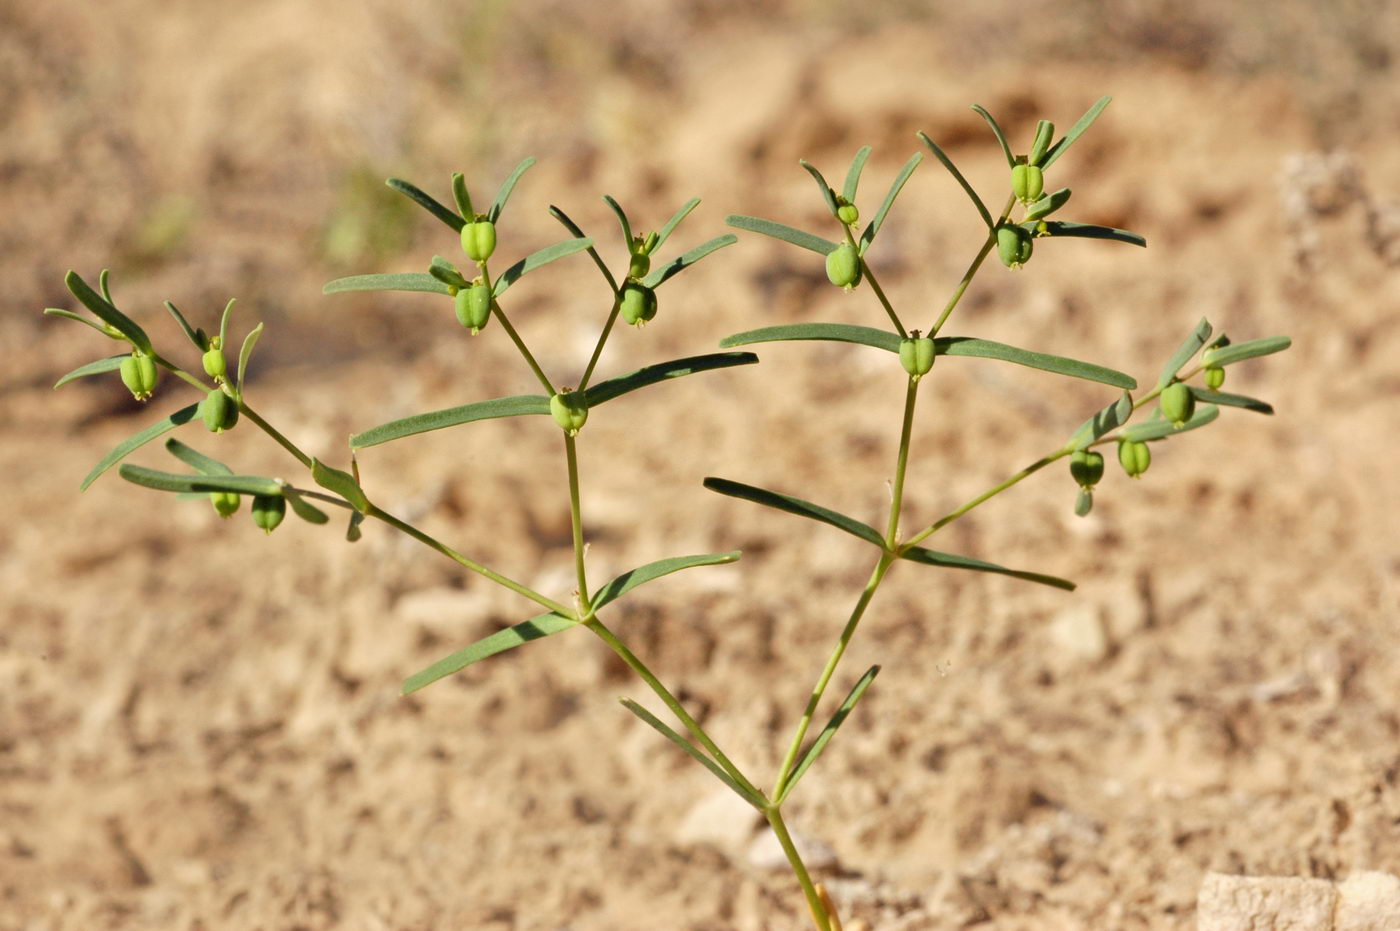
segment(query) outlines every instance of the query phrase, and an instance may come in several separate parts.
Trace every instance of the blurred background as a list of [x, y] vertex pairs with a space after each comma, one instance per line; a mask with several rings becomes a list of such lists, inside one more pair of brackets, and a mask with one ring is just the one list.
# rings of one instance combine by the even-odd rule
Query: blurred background
[[[400, 680], [473, 639], [534, 613], [530, 605], [379, 526], [349, 546], [338, 528], [289, 522], [274, 535], [106, 476], [80, 496], [80, 478], [115, 443], [195, 396], [171, 378], [142, 406], [110, 374], [51, 391], [61, 373], [115, 350], [93, 332], [39, 312], [76, 307], [62, 276], [111, 268], [116, 302], [177, 355], [166, 298], [208, 330], [233, 296], [235, 337], [265, 321], [248, 400], [304, 449], [344, 467], [346, 435], [407, 414], [533, 389], [499, 326], [469, 339], [435, 295], [320, 295], [327, 279], [371, 271], [419, 271], [456, 248], [450, 231], [382, 183], [397, 175], [448, 201], [450, 172], [462, 170], [480, 204], [523, 156], [537, 156], [499, 225], [505, 261], [567, 236], [546, 211], [561, 206], [616, 264], [625, 255], [604, 192], [650, 230], [693, 195], [704, 200], [670, 242], [677, 252], [721, 233], [727, 213], [749, 213], [820, 231], [828, 220], [799, 157], [839, 179], [859, 145], [874, 145], [859, 201], [868, 215], [925, 130], [993, 204], [1005, 195], [1005, 162], [971, 103], [988, 106], [1022, 150], [1042, 116], [1066, 128], [1102, 93], [1116, 100], [1052, 174], [1076, 192], [1066, 216], [1142, 232], [1149, 249], [1078, 240], [1044, 241], [1023, 271], [986, 266], [946, 330], [1107, 364], [1148, 381], [1203, 314], [1237, 340], [1289, 333], [1292, 351], [1232, 368], [1225, 387], [1274, 402], [1275, 418], [1228, 409], [1213, 427], [1155, 447], [1152, 472], [1133, 483], [1111, 466], [1089, 519], [1075, 519], [1070, 477], [1052, 468], [939, 534], [938, 548], [1077, 579], [1076, 594], [906, 565], [883, 588], [831, 690], [841, 695], [871, 662], [885, 666], [876, 685], [788, 808], [847, 919], [875, 929], [1190, 928], [1204, 871], [1330, 877], [1400, 864], [1400, 660], [1396, 656], [1400, 289], [1400, 7], [1384, 0], [1275, 4], [1035, 2], [673, 2], [155, 3], [0, 0], [0, 345], [0, 459], [6, 484], [0, 549], [0, 928], [798, 928], [806, 921], [798, 887], [726, 790], [615, 704], [646, 689], [584, 634], [540, 641], [401, 700]], [[591, 575], [599, 579], [667, 555], [744, 549], [740, 564], [683, 573], [640, 590], [610, 613], [613, 624], [745, 768], [765, 785], [870, 565], [863, 546], [826, 529], [703, 491], [712, 474], [792, 493], [871, 521], [884, 510], [904, 375], [861, 346], [792, 343], [761, 347], [762, 365], [701, 375], [631, 396], [594, 415], [580, 441]], [[520, 417], [417, 437], [361, 454], [365, 486], [376, 501], [495, 568], [562, 596], [572, 585], [565, 475], [553, 426]], [[1112, 392], [981, 360], [945, 359], [922, 394], [906, 504], [932, 520], [1054, 447]], [[868, 288], [842, 295], [812, 255], [750, 234], [666, 286], [653, 324], [615, 334], [599, 367], [604, 376], [713, 349], [724, 334], [780, 322], [884, 320]], [[945, 171], [926, 158], [882, 231], [871, 261], [905, 320], [932, 318], [977, 248], [980, 220]], [[582, 257], [541, 270], [511, 290], [508, 310], [548, 371], [579, 372], [609, 306], [605, 287]], [[181, 437], [244, 472], [310, 478], [247, 425], [218, 438], [190, 427]], [[131, 461], [170, 469], [157, 444]]]

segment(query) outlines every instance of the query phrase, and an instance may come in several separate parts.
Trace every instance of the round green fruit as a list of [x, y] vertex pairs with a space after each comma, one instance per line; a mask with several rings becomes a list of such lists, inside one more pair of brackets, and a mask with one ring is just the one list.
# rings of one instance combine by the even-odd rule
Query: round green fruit
[[826, 256], [826, 272], [830, 281], [835, 285], [849, 291], [858, 285], [862, 277], [861, 259], [852, 243], [847, 242], [840, 245]]
[[456, 315], [461, 325], [475, 335], [489, 322], [493, 299], [492, 288], [479, 280], [466, 287], [458, 291], [454, 298]]
[[119, 371], [123, 382], [136, 400], [143, 401], [151, 397], [158, 379], [158, 371], [153, 360], [149, 356], [133, 354], [122, 360]]
[[227, 373], [227, 363], [221, 348], [212, 347], [203, 354], [202, 363], [206, 374], [218, 381], [222, 381]]
[[465, 254], [472, 260], [479, 263], [486, 262], [493, 253], [496, 246], [496, 230], [493, 222], [483, 216], [477, 218], [465, 224], [461, 232], [461, 241]]
[[841, 222], [849, 226], [859, 221], [859, 212], [857, 207], [853, 204], [840, 200], [838, 203], [837, 215]]
[[1090, 489], [1101, 480], [1104, 470], [1104, 460], [1101, 453], [1091, 450], [1075, 450], [1070, 457], [1070, 470], [1072, 478], [1084, 489]]
[[218, 491], [210, 493], [210, 499], [217, 514], [222, 518], [226, 519], [232, 516], [240, 507], [241, 498], [238, 493]]
[[1185, 424], [1193, 415], [1195, 407], [1195, 399], [1187, 385], [1181, 382], [1174, 382], [1162, 390], [1159, 400], [1160, 409], [1165, 419], [1177, 426]]
[[640, 325], [651, 320], [656, 316], [658, 304], [654, 290], [636, 281], [629, 280], [623, 285], [619, 299], [620, 312], [626, 322], [633, 325]]
[[1006, 267], [1014, 269], [1021, 267], [1029, 260], [1033, 251], [1033, 243], [1032, 234], [1023, 227], [1013, 224], [1005, 224], [997, 228], [997, 245], [999, 258]]
[[562, 389], [550, 399], [550, 411], [557, 424], [571, 436], [576, 435], [588, 419], [588, 408], [583, 392], [574, 392], [570, 389]]
[[911, 376], [917, 379], [928, 373], [933, 366], [936, 357], [934, 343], [931, 338], [918, 336], [916, 331], [915, 336], [901, 340], [899, 351], [899, 356], [902, 367]]
[[1225, 368], [1218, 366], [1207, 366], [1204, 371], [1204, 381], [1207, 387], [1212, 390], [1218, 390], [1223, 384], [1225, 380]]
[[258, 495], [253, 498], [251, 511], [254, 524], [269, 534], [281, 523], [285, 515], [286, 507], [285, 499], [280, 496], [270, 496]]
[[1147, 442], [1137, 441], [1120, 441], [1118, 448], [1118, 457], [1121, 465], [1129, 476], [1135, 478], [1139, 477], [1146, 472], [1151, 462], [1151, 455]]
[[1039, 199], [1043, 191], [1043, 173], [1041, 168], [1035, 165], [1019, 164], [1012, 168], [1012, 182], [1013, 192], [1018, 200], [1024, 205], [1028, 205]]
[[214, 388], [207, 395], [201, 406], [202, 417], [208, 430], [215, 433], [222, 433], [236, 425], [239, 415], [237, 404], [220, 388]]

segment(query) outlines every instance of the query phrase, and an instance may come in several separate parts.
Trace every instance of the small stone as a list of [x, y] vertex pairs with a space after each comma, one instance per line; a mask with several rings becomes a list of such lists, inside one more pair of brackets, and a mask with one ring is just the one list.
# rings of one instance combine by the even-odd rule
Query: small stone
[[1339, 898], [1337, 889], [1331, 882], [1319, 879], [1283, 877], [1251, 877], [1208, 873], [1202, 883], [1197, 903], [1197, 931], [1333, 931], [1333, 917]]
[[[771, 831], [766, 831], [753, 840], [748, 850], [748, 861], [754, 867], [760, 869], [775, 869], [788, 867], [788, 860], [776, 835]], [[795, 847], [809, 871], [819, 871], [835, 869], [838, 861], [834, 850], [821, 841], [790, 830]]]
[[1400, 931], [1400, 877], [1381, 871], [1364, 871], [1352, 874], [1338, 885], [1340, 900], [1337, 906], [1334, 931]]
[[738, 853], [750, 839], [761, 818], [756, 810], [728, 788], [719, 787], [694, 804], [684, 818], [676, 831], [676, 841], [682, 845], [709, 844], [731, 854]]
[[1103, 661], [1110, 653], [1110, 642], [1098, 608], [1091, 604], [1081, 604], [1061, 612], [1049, 626], [1050, 636], [1062, 659], [1074, 662], [1093, 664]]

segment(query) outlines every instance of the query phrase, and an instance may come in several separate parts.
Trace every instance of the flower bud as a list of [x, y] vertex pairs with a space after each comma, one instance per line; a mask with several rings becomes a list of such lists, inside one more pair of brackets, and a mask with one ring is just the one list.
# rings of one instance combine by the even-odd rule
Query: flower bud
[[996, 229], [998, 253], [1003, 264], [1012, 269], [1019, 268], [1030, 259], [1033, 249], [1032, 233], [1017, 224], [1003, 224]]
[[1225, 368], [1218, 366], [1207, 366], [1204, 371], [1204, 381], [1207, 387], [1212, 390], [1217, 390], [1223, 385], [1225, 378]]
[[119, 368], [121, 379], [136, 400], [143, 401], [151, 397], [158, 379], [158, 371], [153, 360], [149, 356], [134, 354], [122, 360]]
[[230, 517], [239, 509], [241, 498], [237, 493], [221, 491], [210, 492], [210, 499], [217, 514], [222, 518], [226, 519]]
[[254, 524], [265, 531], [269, 535], [282, 521], [286, 510], [286, 500], [280, 496], [270, 496], [258, 495], [253, 497], [251, 511]]
[[844, 242], [826, 256], [826, 273], [831, 282], [847, 291], [851, 290], [859, 284], [862, 277], [862, 269], [861, 260], [854, 246], [848, 242]]
[[585, 397], [583, 392], [576, 392], [564, 387], [550, 399], [550, 411], [556, 422], [570, 436], [576, 435], [588, 419], [588, 409]]
[[1151, 456], [1149, 448], [1146, 442], [1138, 441], [1120, 441], [1118, 448], [1118, 457], [1121, 465], [1130, 477], [1139, 478], [1148, 468], [1151, 461]]
[[1188, 386], [1184, 383], [1177, 381], [1164, 388], [1159, 398], [1159, 407], [1164, 418], [1178, 427], [1187, 422], [1194, 412], [1195, 400]]
[[206, 373], [218, 382], [222, 382], [227, 374], [227, 362], [221, 349], [211, 346], [203, 355], [203, 367]]
[[657, 312], [657, 300], [654, 290], [638, 282], [629, 280], [623, 284], [619, 300], [620, 312], [628, 324], [640, 325], [654, 318]]
[[837, 216], [840, 221], [847, 225], [855, 224], [859, 219], [859, 213], [858, 209], [855, 205], [848, 202], [843, 198], [838, 198], [838, 203]]
[[466, 288], [459, 290], [454, 298], [456, 315], [461, 325], [475, 335], [489, 322], [493, 298], [493, 293], [491, 287], [478, 279]]
[[1041, 168], [1035, 165], [1019, 164], [1012, 168], [1012, 184], [1013, 192], [1018, 200], [1025, 205], [1029, 205], [1038, 200], [1043, 192], [1043, 174]]
[[232, 428], [238, 421], [239, 414], [237, 405], [221, 388], [214, 388], [209, 392], [201, 406], [201, 410], [204, 422], [208, 430], [215, 433], [221, 433]]
[[918, 331], [914, 331], [914, 335], [901, 341], [899, 349], [899, 356], [902, 367], [913, 378], [917, 379], [930, 372], [935, 360], [935, 351], [933, 339], [918, 336]]
[[1075, 450], [1070, 457], [1070, 472], [1072, 477], [1082, 489], [1090, 489], [1101, 480], [1104, 470], [1104, 460], [1101, 453], [1091, 450]]
[[468, 258], [479, 263], [487, 261], [493, 253], [496, 245], [496, 232], [494, 223], [482, 215], [478, 215], [475, 219], [465, 224], [461, 232], [461, 244]]

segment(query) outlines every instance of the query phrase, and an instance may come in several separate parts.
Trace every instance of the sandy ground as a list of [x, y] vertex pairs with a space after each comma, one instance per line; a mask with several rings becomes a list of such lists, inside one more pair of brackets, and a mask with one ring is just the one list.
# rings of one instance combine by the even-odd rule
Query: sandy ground
[[[94, 334], [37, 312], [70, 305], [61, 276], [111, 265], [117, 300], [169, 347], [179, 338], [159, 303], [169, 297], [207, 327], [232, 295], [240, 328], [266, 320], [248, 399], [303, 448], [343, 465], [345, 435], [405, 414], [532, 389], [499, 326], [470, 341], [433, 296], [321, 297], [320, 283], [344, 273], [423, 268], [453, 237], [379, 184], [400, 174], [443, 196], [453, 169], [487, 191], [526, 153], [540, 157], [502, 223], [502, 254], [518, 255], [560, 237], [545, 209], [556, 202], [619, 257], [606, 191], [650, 228], [692, 194], [705, 200], [674, 241], [686, 247], [720, 233], [730, 211], [819, 228], [822, 210], [799, 156], [838, 176], [859, 144], [875, 145], [862, 200], [880, 192], [926, 130], [985, 192], [1005, 184], [997, 148], [967, 104], [988, 105], [1020, 139], [1042, 114], [1066, 126], [1101, 92], [1116, 103], [1054, 172], [1075, 194], [1072, 217], [1142, 231], [1151, 248], [1048, 241], [1021, 273], [988, 266], [946, 329], [1109, 364], [1147, 381], [1202, 314], [1238, 339], [1289, 333], [1292, 351], [1232, 370], [1227, 388], [1272, 400], [1276, 418], [1228, 410], [1214, 427], [1163, 445], [1140, 483], [1110, 468], [1090, 519], [1073, 517], [1074, 486], [1060, 468], [1036, 477], [941, 533], [938, 548], [1075, 578], [1074, 595], [992, 577], [901, 566], [881, 591], [832, 687], [841, 695], [872, 662], [884, 667], [873, 689], [787, 807], [848, 919], [876, 929], [1188, 929], [1204, 872], [1323, 877], [1400, 868], [1400, 657], [1396, 657], [1400, 274], [1394, 9], [1382, 4], [1282, 4], [1266, 21], [1232, 20], [1190, 3], [1171, 22], [1128, 2], [1107, 23], [1086, 3], [922, 16], [874, 3], [861, 24], [836, 4], [612, 4], [206, 5], [166, 14], [139, 0], [0, 5], [0, 271], [5, 279], [0, 441], [0, 928], [787, 929], [805, 926], [800, 891], [705, 772], [616, 705], [618, 695], [654, 701], [602, 645], [577, 630], [495, 659], [404, 700], [402, 678], [475, 638], [532, 614], [531, 605], [378, 525], [358, 543], [291, 519], [274, 536], [107, 476], [80, 496], [77, 482], [106, 449], [193, 395], [170, 379], [144, 408], [109, 376], [50, 392], [61, 372], [113, 350]], [[596, 411], [580, 440], [590, 574], [599, 579], [666, 555], [743, 549], [743, 561], [653, 582], [608, 612], [611, 622], [754, 778], [770, 781], [803, 701], [873, 561], [863, 545], [832, 530], [703, 491], [706, 474], [782, 489], [874, 522], [884, 507], [898, 433], [903, 376], [875, 351], [836, 343], [763, 346], [762, 364], [679, 380]], [[564, 462], [553, 425], [524, 417], [422, 436], [362, 454], [365, 485], [374, 499], [491, 566], [565, 598], [572, 583]], [[944, 359], [923, 391], [906, 502], [931, 520], [1054, 447], [1112, 392], [978, 359]], [[882, 322], [868, 288], [842, 296], [810, 255], [750, 236], [667, 285], [655, 323], [618, 334], [602, 359], [604, 375], [713, 349], [724, 334], [783, 321]], [[941, 304], [976, 247], [977, 215], [931, 159], [913, 177], [873, 259], [896, 306], [921, 319]], [[595, 272], [580, 258], [517, 284], [509, 309], [548, 369], [578, 372], [608, 306]], [[245, 471], [310, 480], [263, 435], [243, 427], [218, 438], [192, 427], [180, 436]], [[154, 445], [132, 461], [168, 468]]]

